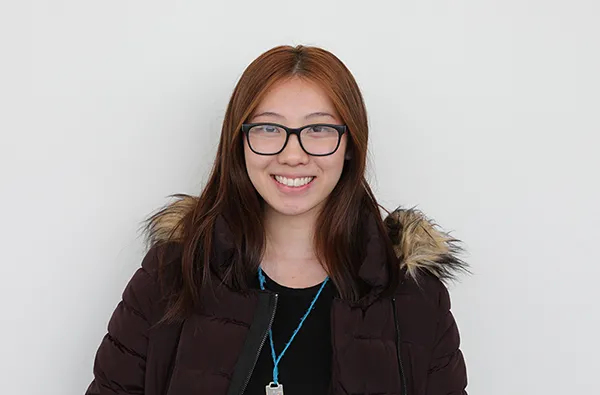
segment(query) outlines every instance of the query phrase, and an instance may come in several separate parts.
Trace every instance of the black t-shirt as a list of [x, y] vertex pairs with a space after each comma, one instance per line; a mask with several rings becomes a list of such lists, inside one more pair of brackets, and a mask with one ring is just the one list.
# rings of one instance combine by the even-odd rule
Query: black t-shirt
[[[285, 395], [328, 395], [331, 375], [331, 356], [332, 352], [331, 339], [330, 312], [331, 304], [335, 294], [335, 289], [332, 283], [328, 281], [314, 307], [302, 326], [300, 330], [278, 364], [279, 381], [283, 386]], [[288, 288], [276, 283], [265, 274], [265, 288], [279, 295], [276, 312], [272, 326], [274, 347], [278, 357], [295, 330], [319, 289], [321, 284], [309, 288], [299, 289]], [[271, 353], [270, 343], [268, 337], [261, 351], [252, 375], [244, 394], [249, 395], [264, 395], [266, 385], [273, 381], [273, 370], [274, 364]]]

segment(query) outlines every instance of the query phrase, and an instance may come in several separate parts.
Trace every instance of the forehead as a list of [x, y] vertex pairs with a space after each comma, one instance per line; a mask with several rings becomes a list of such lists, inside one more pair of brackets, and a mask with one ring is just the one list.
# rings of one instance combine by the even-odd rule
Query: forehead
[[331, 100], [324, 89], [316, 83], [302, 78], [295, 77], [293, 78], [277, 82], [268, 90], [254, 111], [252, 117], [256, 120], [277, 119], [292, 121], [309, 117], [314, 119], [319, 118], [339, 121], [339, 116]]

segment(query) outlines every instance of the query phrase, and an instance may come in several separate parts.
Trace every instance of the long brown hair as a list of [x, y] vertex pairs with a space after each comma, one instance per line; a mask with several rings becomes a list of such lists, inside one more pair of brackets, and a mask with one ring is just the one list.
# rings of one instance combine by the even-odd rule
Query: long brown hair
[[[256, 274], [265, 246], [265, 234], [262, 217], [262, 199], [249, 179], [245, 166], [241, 125], [248, 119], [271, 86], [277, 82], [292, 77], [304, 78], [317, 83], [325, 90], [349, 131], [347, 148], [351, 158], [346, 162], [339, 181], [327, 200], [317, 220], [315, 250], [342, 298], [355, 301], [360, 297], [364, 287], [357, 275], [363, 245], [358, 241], [364, 232], [364, 217], [374, 217], [381, 234], [386, 233], [376, 200], [365, 178], [368, 136], [367, 114], [362, 95], [352, 74], [336, 56], [320, 47], [299, 46], [276, 46], [256, 58], [245, 70], [232, 93], [223, 122], [219, 145], [209, 179], [195, 206], [178, 224], [177, 241], [182, 248], [179, 272], [172, 293], [170, 306], [165, 316], [166, 320], [182, 318], [200, 303], [200, 287], [211, 287], [211, 269], [207, 263], [214, 252], [214, 228], [218, 217], [224, 219], [229, 228], [235, 251], [229, 259], [224, 282], [240, 290], [248, 289]], [[147, 230], [150, 239], [154, 239], [152, 221], [160, 212], [149, 219]], [[390, 244], [388, 250], [393, 252]]]

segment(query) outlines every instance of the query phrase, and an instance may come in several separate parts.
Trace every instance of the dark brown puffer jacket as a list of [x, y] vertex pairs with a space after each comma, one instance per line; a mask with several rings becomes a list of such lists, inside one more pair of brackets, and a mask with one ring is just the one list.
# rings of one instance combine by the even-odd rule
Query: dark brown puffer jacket
[[[467, 378], [465, 363], [459, 347], [459, 331], [450, 310], [449, 294], [442, 281], [465, 269], [465, 264], [456, 256], [460, 250], [455, 239], [443, 232], [419, 211], [398, 209], [385, 220], [402, 266], [403, 279], [392, 296], [383, 296], [380, 291], [387, 283], [386, 261], [376, 227], [369, 228], [367, 255], [360, 269], [360, 276], [372, 289], [357, 304], [335, 299], [331, 307], [333, 348], [331, 394], [398, 394], [419, 395], [466, 394]], [[160, 395], [236, 395], [242, 393], [269, 325], [269, 318], [275, 308], [272, 294], [258, 290], [240, 293], [221, 286], [215, 294], [205, 293], [203, 308], [185, 320], [183, 324], [153, 325], [161, 318], [165, 308], [157, 282], [157, 253], [160, 248], [166, 249], [171, 259], [177, 259], [178, 247], [172, 244], [151, 248], [124, 291], [122, 299], [109, 321], [108, 330], [98, 349], [94, 365], [94, 379], [86, 391], [86, 395], [131, 394]], [[154, 223], [159, 234], [167, 234], [179, 217], [195, 204], [194, 198], [188, 197], [175, 203]], [[222, 267], [223, 262], [215, 262], [215, 268]]]

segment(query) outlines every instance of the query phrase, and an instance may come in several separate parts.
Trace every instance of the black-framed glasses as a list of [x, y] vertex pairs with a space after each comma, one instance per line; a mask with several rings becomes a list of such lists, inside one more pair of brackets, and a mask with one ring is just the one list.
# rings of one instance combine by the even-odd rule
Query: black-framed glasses
[[308, 154], [314, 156], [325, 156], [333, 154], [339, 147], [342, 135], [347, 131], [347, 125], [323, 124], [312, 124], [303, 126], [299, 128], [291, 128], [275, 123], [250, 123], [243, 124], [241, 130], [246, 136], [249, 147], [255, 153], [261, 155], [276, 155], [282, 152], [287, 144], [290, 135], [293, 134], [297, 136], [301, 148]]

